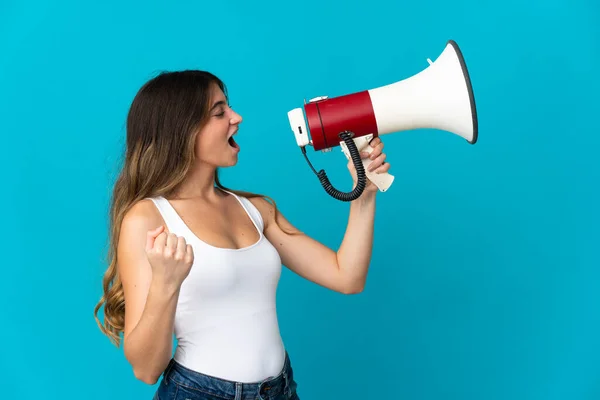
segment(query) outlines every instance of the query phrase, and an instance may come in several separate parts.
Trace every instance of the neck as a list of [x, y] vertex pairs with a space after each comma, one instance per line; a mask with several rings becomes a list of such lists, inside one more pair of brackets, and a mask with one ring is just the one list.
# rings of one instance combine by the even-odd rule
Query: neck
[[216, 171], [215, 167], [208, 165], [199, 165], [194, 169], [192, 170], [175, 194], [176, 199], [186, 199], [199, 198], [209, 200], [213, 200], [218, 193], [218, 189], [214, 187], [214, 182]]

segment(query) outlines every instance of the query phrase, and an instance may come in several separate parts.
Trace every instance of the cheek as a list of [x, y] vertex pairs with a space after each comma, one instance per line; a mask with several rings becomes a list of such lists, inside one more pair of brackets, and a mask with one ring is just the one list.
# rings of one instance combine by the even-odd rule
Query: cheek
[[215, 154], [214, 149], [216, 149], [223, 146], [223, 138], [216, 132], [211, 132], [212, 134], [199, 135], [196, 141], [195, 152], [198, 158], [207, 160], [213, 158]]
[[197, 157], [205, 159], [209, 158], [215, 153], [210, 150], [217, 148], [225, 143], [229, 125], [227, 121], [220, 121], [214, 120], [204, 127], [204, 129], [197, 135], [195, 149]]
[[200, 135], [196, 141], [195, 152], [196, 152], [196, 156], [200, 158], [205, 158], [206, 155], [210, 154], [209, 150], [212, 146], [211, 139], [209, 135]]
[[199, 150], [209, 145], [213, 140], [210, 134], [203, 134], [203, 135], [199, 135], [196, 142], [196, 148]]

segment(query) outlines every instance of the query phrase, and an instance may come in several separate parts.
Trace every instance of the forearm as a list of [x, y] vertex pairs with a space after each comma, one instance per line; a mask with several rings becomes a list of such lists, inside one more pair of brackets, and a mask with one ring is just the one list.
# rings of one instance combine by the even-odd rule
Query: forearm
[[351, 203], [347, 228], [341, 245], [337, 253], [337, 259], [342, 277], [350, 292], [354, 293], [362, 290], [365, 284], [372, 253], [374, 230], [375, 200], [376, 193], [365, 193], [359, 198]]
[[172, 355], [172, 351], [174, 318], [179, 294], [179, 290], [175, 288], [170, 288], [158, 282], [152, 281], [143, 313], [138, 323], [124, 341], [125, 355], [132, 366], [137, 378], [147, 383], [152, 384], [156, 382], [166, 367]]

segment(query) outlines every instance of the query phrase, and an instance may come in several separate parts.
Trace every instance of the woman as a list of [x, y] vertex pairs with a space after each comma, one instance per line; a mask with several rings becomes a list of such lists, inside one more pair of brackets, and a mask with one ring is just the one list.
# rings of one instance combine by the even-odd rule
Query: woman
[[[372, 249], [376, 187], [369, 182], [361, 197], [351, 203], [348, 226], [341, 248], [336, 252], [298, 231], [278, 211], [270, 197], [226, 189], [219, 181], [216, 169], [236, 165], [239, 148], [233, 137], [238, 131], [242, 118], [229, 107], [224, 84], [212, 74], [202, 71], [181, 71], [160, 74], [145, 84], [136, 95], [128, 115], [125, 164], [115, 186], [111, 206], [109, 266], [104, 279], [104, 294], [95, 310], [96, 319], [104, 333], [119, 347], [122, 332], [124, 353], [138, 379], [153, 385], [164, 375], [154, 399], [299, 399], [290, 361], [280, 336], [276, 312], [275, 297], [282, 264], [299, 275], [324, 287], [345, 294], [359, 293], [364, 287]], [[373, 168], [380, 172], [388, 172], [390, 165], [384, 162], [383, 143], [377, 138], [372, 141]], [[103, 327], [96, 314], [103, 305], [105, 318]], [[173, 356], [173, 333], [179, 342]], [[356, 182], [353, 165], [347, 166]]]

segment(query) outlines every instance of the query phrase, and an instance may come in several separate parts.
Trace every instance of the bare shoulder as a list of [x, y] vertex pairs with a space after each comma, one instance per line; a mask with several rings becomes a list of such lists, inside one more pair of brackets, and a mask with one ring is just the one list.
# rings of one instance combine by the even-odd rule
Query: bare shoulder
[[140, 258], [145, 251], [146, 236], [147, 232], [156, 228], [164, 222], [158, 210], [150, 199], [144, 199], [133, 205], [125, 214], [121, 223], [118, 243], [117, 247], [118, 251], [117, 258], [120, 271], [130, 269], [131, 264], [139, 265]]
[[133, 205], [126, 213], [123, 218], [121, 229], [123, 231], [130, 232], [131, 230], [144, 229], [150, 230], [155, 228], [164, 223], [164, 222], [158, 210], [154, 204], [150, 199], [144, 199]]
[[289, 233], [293, 233], [297, 234], [302, 233], [293, 224], [289, 222], [279, 209], [276, 210], [275, 205], [270, 202], [266, 199], [262, 197], [253, 197], [248, 200], [259, 210], [265, 223], [265, 230], [269, 236], [278, 239], [280, 234]]
[[259, 211], [265, 223], [265, 229], [269, 228], [268, 227], [274, 219], [275, 215], [275, 209], [273, 205], [263, 197], [255, 197], [247, 198]]

